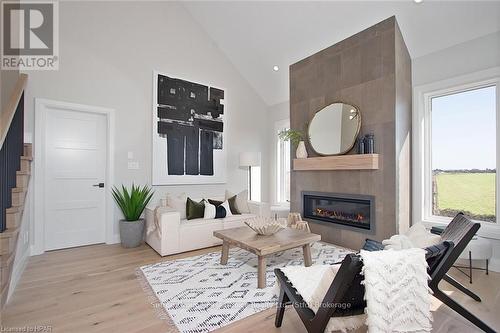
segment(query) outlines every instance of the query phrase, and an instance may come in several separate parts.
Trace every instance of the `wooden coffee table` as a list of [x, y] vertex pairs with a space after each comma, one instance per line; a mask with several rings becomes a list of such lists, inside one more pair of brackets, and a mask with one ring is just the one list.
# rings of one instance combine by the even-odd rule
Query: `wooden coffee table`
[[229, 250], [230, 246], [235, 246], [246, 250], [258, 256], [258, 288], [266, 288], [266, 256], [286, 250], [299, 247], [303, 247], [304, 263], [306, 267], [311, 266], [312, 262], [310, 244], [322, 240], [320, 235], [288, 228], [283, 229], [273, 235], [267, 236], [258, 235], [248, 227], [247, 226], [214, 231], [212, 235], [223, 240], [221, 259], [221, 264], [226, 265], [228, 260]]

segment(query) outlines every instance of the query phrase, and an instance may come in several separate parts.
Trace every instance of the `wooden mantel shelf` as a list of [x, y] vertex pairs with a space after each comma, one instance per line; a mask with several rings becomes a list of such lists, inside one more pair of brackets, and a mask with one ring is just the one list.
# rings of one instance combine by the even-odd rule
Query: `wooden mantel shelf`
[[355, 155], [343, 155], [335, 156], [315, 157], [300, 159], [293, 159], [293, 170], [298, 171], [303, 171], [307, 170], [311, 171], [318, 170], [375, 170], [379, 169], [379, 154], [359, 154]]

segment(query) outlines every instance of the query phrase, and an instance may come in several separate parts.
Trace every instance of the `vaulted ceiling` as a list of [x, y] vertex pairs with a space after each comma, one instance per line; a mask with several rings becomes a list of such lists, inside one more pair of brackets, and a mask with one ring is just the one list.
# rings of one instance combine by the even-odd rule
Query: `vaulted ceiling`
[[[194, 18], [205, 30], [223, 52], [260, 95], [267, 104], [271, 105], [288, 100], [288, 66], [314, 53], [395, 14], [412, 58], [419, 57], [500, 30], [500, 1], [438, 1], [424, 0], [420, 5], [411, 0], [400, 1], [371, 1], [289, 2], [277, 1], [243, 2], [239, 1], [227, 2], [185, 2], [184, 5]], [[279, 66], [279, 71], [272, 71], [275, 65]]]

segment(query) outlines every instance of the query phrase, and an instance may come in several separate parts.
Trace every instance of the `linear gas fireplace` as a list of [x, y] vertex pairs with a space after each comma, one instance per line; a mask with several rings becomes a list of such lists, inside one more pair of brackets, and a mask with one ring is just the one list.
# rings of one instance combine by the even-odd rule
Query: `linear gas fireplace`
[[363, 195], [329, 193], [311, 192], [302, 192], [303, 204], [303, 214], [304, 218], [313, 220], [369, 230], [373, 230], [375, 225], [375, 201], [373, 196]]

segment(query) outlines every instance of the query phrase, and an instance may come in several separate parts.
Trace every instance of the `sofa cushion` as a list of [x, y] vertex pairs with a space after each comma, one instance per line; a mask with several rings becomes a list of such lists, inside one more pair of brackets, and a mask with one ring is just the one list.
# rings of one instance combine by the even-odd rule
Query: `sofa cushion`
[[[237, 209], [236, 204], [236, 195], [233, 196], [224, 201], [221, 201], [212, 199], [208, 199], [211, 205], [212, 204], [216, 206], [218, 206], [222, 205], [227, 201], [229, 205], [229, 210], [231, 213], [231, 215], [237, 215], [241, 214], [239, 210]], [[227, 207], [225, 207], [227, 213]]]
[[216, 218], [216, 206], [210, 203], [206, 202], [205, 203], [204, 215], [203, 218], [206, 219], [212, 219]]
[[222, 205], [218, 205], [216, 208], [216, 211], [215, 218], [219, 219], [224, 218], [227, 216], [227, 212], [226, 208]]
[[232, 213], [234, 215], [240, 215], [241, 213], [238, 209], [236, 204], [236, 200], [237, 196], [236, 195], [227, 199], [228, 202]]
[[188, 197], [187, 199], [186, 210], [186, 214], [187, 220], [190, 220], [204, 217], [204, 209], [205, 211], [204, 199], [199, 202], [197, 202]]
[[[248, 189], [236, 194], [235, 204], [237, 211], [243, 214], [244, 213], [250, 213], [250, 210], [248, 204]], [[225, 195], [226, 200], [228, 200], [234, 196], [235, 196], [234, 194], [226, 190]]]
[[215, 226], [217, 225], [221, 226], [224, 219], [213, 219], [195, 218], [197, 219], [186, 220], [188, 219], [181, 220], [180, 223], [181, 227], [188, 227], [207, 225], [211, 225]]
[[232, 222], [241, 221], [241, 222], [257, 217], [257, 215], [253, 214], [242, 214], [238, 215], [234, 215], [227, 217], [221, 220], [225, 223], [228, 222]]
[[208, 199], [208, 202], [213, 205], [218, 206], [222, 204], [224, 202], [222, 201], [212, 199]]
[[239, 215], [235, 215], [219, 219], [210, 219], [198, 218], [189, 220], [185, 219], [180, 221], [181, 226], [187, 226], [206, 225], [210, 224], [215, 225], [230, 224], [234, 223], [240, 225], [238, 224], [244, 225], [243, 222], [250, 219], [257, 217], [255, 214], [243, 214]]
[[172, 208], [180, 213], [181, 219], [186, 219], [186, 208], [187, 198], [185, 193], [183, 193], [178, 195], [168, 194], [166, 196], [166, 205], [171, 208]]
[[228, 217], [233, 215], [230, 208], [229, 203], [227, 200], [225, 201], [221, 204], [221, 207], [225, 207], [224, 208], [226, 212], [226, 217]]

